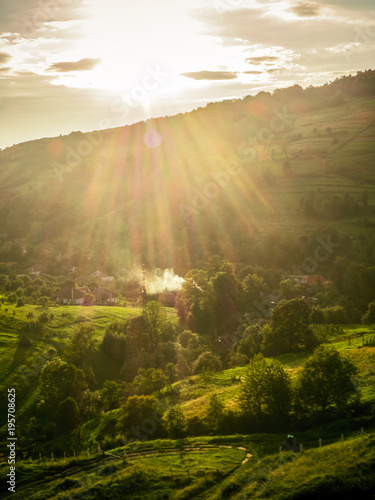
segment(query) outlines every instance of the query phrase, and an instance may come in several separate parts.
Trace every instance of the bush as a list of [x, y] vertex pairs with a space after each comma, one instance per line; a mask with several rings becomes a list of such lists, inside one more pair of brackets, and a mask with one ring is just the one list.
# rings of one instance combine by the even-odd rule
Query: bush
[[214, 354], [210, 351], [204, 351], [198, 358], [193, 365], [193, 374], [201, 374], [204, 369], [208, 369], [212, 371], [218, 371], [222, 368], [222, 364], [219, 356]]

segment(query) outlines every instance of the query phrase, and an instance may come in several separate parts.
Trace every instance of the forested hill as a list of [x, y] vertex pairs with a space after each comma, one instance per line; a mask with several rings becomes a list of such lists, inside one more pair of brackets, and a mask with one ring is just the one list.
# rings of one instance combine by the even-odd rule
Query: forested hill
[[94, 262], [110, 273], [119, 268], [145, 262], [146, 266], [172, 267], [182, 274], [211, 253], [218, 253], [234, 262], [284, 267], [296, 256], [289, 243], [311, 236], [318, 228], [330, 226], [349, 236], [352, 244], [362, 243], [361, 248], [370, 264], [374, 258], [374, 245], [367, 235], [374, 232], [375, 209], [375, 71], [369, 70], [353, 76], [344, 77], [318, 88], [310, 87], [304, 90], [298, 86], [236, 100], [210, 104], [193, 112], [151, 120], [129, 126], [86, 134], [74, 132], [67, 136], [37, 140], [10, 147], [0, 152], [0, 262], [44, 263], [61, 271], [67, 266]]

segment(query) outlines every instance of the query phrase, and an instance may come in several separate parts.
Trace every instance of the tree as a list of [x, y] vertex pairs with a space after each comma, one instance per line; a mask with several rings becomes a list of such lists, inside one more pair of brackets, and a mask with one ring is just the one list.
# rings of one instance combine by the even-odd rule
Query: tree
[[212, 299], [213, 309], [215, 317], [215, 329], [217, 333], [224, 333], [234, 328], [237, 324], [237, 305], [239, 301], [239, 284], [236, 276], [233, 270], [230, 267], [230, 269], [216, 273], [211, 280], [213, 292]]
[[142, 316], [145, 322], [146, 329], [148, 334], [148, 340], [150, 347], [152, 353], [155, 349], [166, 325], [166, 317], [165, 310], [163, 306], [160, 302], [154, 301], [149, 301], [144, 309]]
[[82, 399], [80, 403], [80, 413], [84, 420], [88, 420], [93, 418], [97, 416], [102, 408], [103, 407], [102, 402], [101, 394], [99, 390], [91, 391], [88, 389], [83, 392]]
[[283, 298], [287, 299], [288, 300], [295, 298], [300, 294], [301, 288], [300, 284], [297, 282], [291, 279], [285, 279], [280, 282], [279, 286], [282, 293]]
[[124, 389], [123, 385], [111, 380], [105, 380], [103, 387], [100, 392], [101, 401], [105, 412], [121, 407], [121, 400], [124, 394]]
[[174, 439], [178, 439], [184, 437], [186, 430], [186, 424], [184, 414], [180, 408], [171, 408], [166, 414], [163, 418], [164, 423], [164, 427], [166, 431], [169, 438]]
[[94, 352], [96, 347], [96, 342], [93, 336], [94, 330], [91, 325], [81, 325], [78, 331], [74, 333], [74, 334], [67, 349], [67, 356], [69, 360], [78, 367], [82, 368], [84, 363], [85, 359], [89, 358]]
[[254, 301], [261, 299], [261, 294], [265, 289], [265, 283], [263, 278], [258, 276], [255, 274], [248, 274], [242, 282], [243, 295], [244, 303], [244, 309], [247, 311], [252, 311], [254, 308]]
[[221, 429], [225, 414], [225, 407], [223, 403], [216, 394], [210, 396], [209, 404], [206, 411], [206, 415], [205, 420], [209, 431], [214, 434], [218, 433]]
[[111, 363], [118, 365], [123, 364], [126, 357], [127, 349], [127, 340], [125, 335], [113, 331], [107, 330], [100, 345], [101, 350], [111, 359]]
[[275, 338], [279, 344], [280, 352], [275, 352], [275, 354], [289, 352], [297, 351], [304, 347], [310, 348], [313, 335], [309, 329], [309, 324], [310, 308], [305, 300], [298, 298], [286, 301], [282, 301], [273, 309], [271, 317], [272, 323], [272, 328]]
[[195, 374], [202, 373], [203, 369], [208, 369], [212, 371], [218, 371], [221, 369], [222, 365], [221, 361], [218, 355], [213, 354], [211, 351], [205, 351], [200, 355], [193, 365], [193, 371]]
[[237, 353], [244, 355], [249, 359], [260, 352], [264, 335], [264, 326], [263, 328], [258, 325], [251, 325], [247, 326], [243, 333], [243, 338], [241, 338], [236, 347]]
[[162, 434], [162, 428], [161, 424], [162, 420], [162, 413], [158, 405], [158, 402], [155, 396], [148, 395], [146, 396], [139, 396], [135, 395], [128, 398], [126, 402], [122, 407], [122, 414], [119, 420], [119, 426], [126, 434], [130, 435], [134, 438], [143, 439], [148, 436], [152, 436], [154, 438]]
[[81, 400], [83, 392], [86, 388], [85, 374], [82, 370], [73, 365], [63, 361], [58, 357], [46, 363], [42, 371], [40, 377], [40, 386], [41, 396], [44, 400], [47, 406], [58, 408], [59, 403], [69, 397], [73, 397], [78, 403]]
[[77, 402], [70, 396], [63, 401], [59, 404], [57, 412], [57, 422], [61, 431], [65, 433], [71, 431], [79, 424], [80, 418], [79, 410]]
[[261, 354], [257, 354], [249, 363], [242, 384], [239, 397], [239, 404], [240, 408], [244, 414], [254, 416], [259, 422], [266, 421], [273, 421], [271, 422], [283, 421], [287, 416], [290, 408], [291, 398], [291, 385], [289, 376], [280, 363], [276, 361], [267, 359]]
[[25, 306], [24, 305], [24, 303], [20, 297], [17, 302], [16, 308], [17, 306], [17, 308]]
[[93, 305], [95, 302], [95, 295], [94, 295], [90, 293], [85, 293], [84, 296], [84, 301], [85, 305]]
[[165, 370], [166, 381], [169, 386], [171, 386], [174, 382], [178, 380], [178, 375], [177, 370], [175, 366], [172, 362], [168, 362], [166, 366], [164, 372]]
[[357, 373], [357, 369], [353, 363], [341, 356], [339, 352], [331, 347], [325, 347], [321, 346], [315, 350], [314, 354], [305, 361], [298, 376], [295, 394], [295, 407], [304, 414], [312, 415], [327, 414], [329, 410], [333, 410], [341, 412], [356, 393], [352, 380], [353, 376]]
[[31, 311], [26, 314], [26, 317], [29, 321], [29, 329], [31, 329], [32, 321], [34, 317], [34, 315], [32, 311]]
[[200, 333], [208, 331], [212, 331], [214, 320], [214, 315], [212, 299], [213, 292], [212, 287], [212, 283], [210, 282], [208, 272], [204, 270], [192, 269], [186, 274], [181, 291], [178, 295], [176, 302], [176, 308], [180, 319], [182, 323], [186, 323], [189, 328]]
[[369, 303], [368, 308], [365, 314], [363, 315], [362, 320], [363, 323], [369, 325], [375, 323], [375, 301]]
[[142, 394], [147, 395], [160, 390], [166, 385], [166, 378], [161, 369], [156, 369], [152, 368], [148, 369], [139, 368], [137, 376], [134, 379], [133, 384], [136, 390], [137, 394]]

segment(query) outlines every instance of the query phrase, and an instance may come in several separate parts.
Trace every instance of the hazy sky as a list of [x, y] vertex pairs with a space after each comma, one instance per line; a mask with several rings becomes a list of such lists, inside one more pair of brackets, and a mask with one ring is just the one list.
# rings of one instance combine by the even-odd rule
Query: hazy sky
[[0, 0], [0, 147], [41, 137], [113, 127], [155, 116], [190, 110], [209, 101], [238, 97], [297, 83], [303, 86], [321, 84], [346, 74], [375, 67], [375, 6], [373, 0], [326, 0], [308, 1], [280, 0]]

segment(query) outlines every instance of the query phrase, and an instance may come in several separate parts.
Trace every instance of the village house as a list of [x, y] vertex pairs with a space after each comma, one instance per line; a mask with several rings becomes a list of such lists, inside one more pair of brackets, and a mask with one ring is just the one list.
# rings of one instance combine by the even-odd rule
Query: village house
[[59, 292], [55, 294], [55, 298], [58, 303], [63, 304], [81, 305], [84, 303], [85, 291], [81, 289], [72, 287], [65, 287]]
[[318, 286], [320, 282], [322, 285], [326, 286], [332, 282], [327, 281], [327, 279], [321, 275], [289, 275], [288, 278], [296, 281], [302, 284], [313, 287]]
[[98, 287], [98, 288], [92, 291], [92, 295], [94, 295], [96, 303], [104, 305], [111, 304], [111, 305], [119, 303], [118, 302], [118, 294], [106, 288], [102, 287]]
[[164, 307], [174, 307], [175, 303], [175, 294], [173, 293], [159, 293], [158, 298], [158, 302], [162, 303]]
[[34, 264], [36, 265], [29, 267], [30, 268], [26, 269], [26, 273], [34, 275], [39, 275], [44, 272], [45, 272], [46, 268], [44, 265], [40, 264]]

